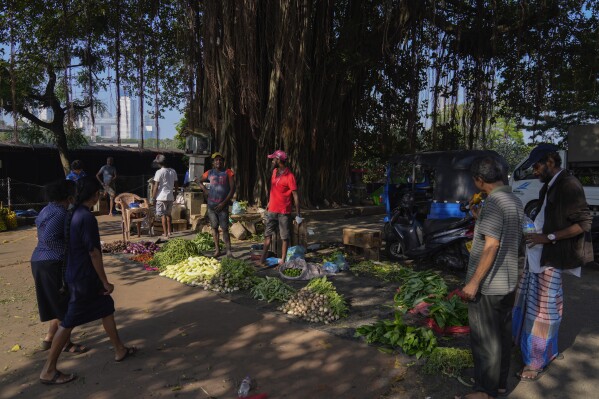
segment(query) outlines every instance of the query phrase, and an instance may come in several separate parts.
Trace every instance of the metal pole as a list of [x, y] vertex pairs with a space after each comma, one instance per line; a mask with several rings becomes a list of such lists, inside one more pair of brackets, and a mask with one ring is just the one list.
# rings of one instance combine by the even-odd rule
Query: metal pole
[[8, 208], [11, 209], [11, 204], [12, 206], [11, 199], [11, 186], [10, 177], [8, 177], [7, 180], [7, 184], [8, 202]]

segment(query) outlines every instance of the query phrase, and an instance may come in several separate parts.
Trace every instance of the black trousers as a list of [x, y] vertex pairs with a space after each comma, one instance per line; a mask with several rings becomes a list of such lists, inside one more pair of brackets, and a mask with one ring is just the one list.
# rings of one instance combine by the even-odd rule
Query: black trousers
[[476, 299], [468, 304], [471, 345], [475, 369], [475, 383], [474, 390], [484, 392], [493, 397], [497, 396], [499, 388], [506, 389], [509, 371], [512, 342], [512, 310], [515, 299], [515, 291], [505, 295], [477, 295]]

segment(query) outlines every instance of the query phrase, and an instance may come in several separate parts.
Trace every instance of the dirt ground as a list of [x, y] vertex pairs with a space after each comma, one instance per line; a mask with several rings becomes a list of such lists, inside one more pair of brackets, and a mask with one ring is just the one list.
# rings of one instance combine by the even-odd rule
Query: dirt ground
[[[423, 375], [421, 371], [422, 362], [399, 353], [386, 354], [353, 337], [355, 327], [389, 315], [395, 285], [345, 273], [335, 276], [334, 283], [350, 302], [352, 312], [348, 318], [326, 326], [315, 326], [292, 320], [276, 311], [276, 305], [251, 300], [246, 294], [223, 295], [186, 286], [143, 270], [124, 255], [104, 257], [109, 278], [115, 285], [116, 320], [124, 341], [142, 348], [136, 356], [120, 364], [113, 363], [111, 347], [98, 321], [74, 330], [73, 340], [88, 345], [92, 350], [79, 356], [62, 354], [59, 367], [66, 372], [75, 372], [80, 376], [76, 382], [61, 387], [46, 387], [38, 383], [39, 372], [47, 354], [37, 349], [47, 327], [39, 322], [34, 289], [28, 259], [35, 245], [35, 228], [22, 228], [16, 231], [0, 234], [0, 398], [83, 398], [148, 397], [233, 398], [239, 382], [247, 374], [254, 378], [256, 385], [252, 393], [265, 392], [272, 398], [422, 398], [441, 399], [468, 392], [468, 388], [453, 378]], [[525, 399], [594, 397], [599, 383], [599, 361], [595, 355], [599, 347], [598, 293], [599, 271], [589, 268], [582, 279], [565, 279], [566, 300], [560, 347], [565, 356], [537, 383], [519, 383], [514, 377], [510, 381], [510, 398]], [[380, 227], [381, 215], [313, 219], [310, 223], [315, 232], [312, 242], [340, 241], [342, 228], [347, 226]], [[117, 218], [99, 217], [103, 241], [119, 239], [120, 227]], [[250, 242], [236, 244], [236, 256], [247, 255]], [[461, 337], [443, 344], [449, 346], [468, 346], [467, 338]], [[463, 276], [455, 274], [448, 277], [457, 284]], [[516, 371], [520, 364], [515, 355], [512, 367]]]

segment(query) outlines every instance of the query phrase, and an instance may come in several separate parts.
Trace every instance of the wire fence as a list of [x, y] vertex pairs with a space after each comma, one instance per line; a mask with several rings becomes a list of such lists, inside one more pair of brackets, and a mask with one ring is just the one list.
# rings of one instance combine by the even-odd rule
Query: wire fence
[[[23, 182], [10, 178], [0, 179], [0, 202], [3, 206], [18, 210], [34, 209], [38, 211], [47, 204], [44, 193], [44, 186], [36, 184]], [[144, 175], [126, 176], [119, 175], [115, 183], [115, 187], [117, 195], [121, 193], [133, 193], [141, 197], [146, 198], [150, 196], [148, 191], [149, 181], [155, 174], [142, 174]], [[183, 176], [179, 176], [179, 181], [182, 182]]]

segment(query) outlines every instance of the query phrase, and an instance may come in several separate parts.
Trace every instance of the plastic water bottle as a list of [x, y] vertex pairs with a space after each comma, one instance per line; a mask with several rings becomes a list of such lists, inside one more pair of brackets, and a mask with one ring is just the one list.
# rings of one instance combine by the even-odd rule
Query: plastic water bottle
[[526, 234], [536, 233], [536, 228], [534, 222], [529, 217], [525, 215], [522, 223], [523, 233]]
[[242, 381], [239, 388], [238, 393], [238, 397], [243, 398], [247, 397], [249, 393], [251, 386], [251, 378], [247, 375]]

